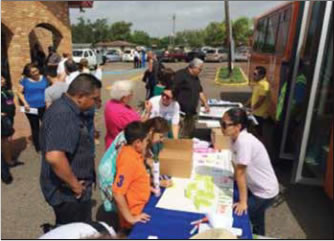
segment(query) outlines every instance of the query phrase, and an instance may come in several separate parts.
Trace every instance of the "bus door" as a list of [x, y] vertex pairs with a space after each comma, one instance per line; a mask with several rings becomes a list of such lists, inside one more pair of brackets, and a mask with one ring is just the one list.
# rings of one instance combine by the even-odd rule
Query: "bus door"
[[296, 182], [312, 184], [323, 184], [329, 150], [331, 128], [333, 121], [333, 89], [332, 66], [333, 49], [332, 26], [332, 1], [322, 2], [308, 2], [309, 6], [303, 20], [306, 24], [306, 29], [303, 36], [300, 37], [301, 43], [298, 56], [295, 61], [295, 68], [296, 72], [292, 80], [292, 85], [288, 95], [287, 112], [283, 132], [283, 136], [281, 148], [281, 154], [290, 154], [296, 161], [295, 163], [292, 181]]

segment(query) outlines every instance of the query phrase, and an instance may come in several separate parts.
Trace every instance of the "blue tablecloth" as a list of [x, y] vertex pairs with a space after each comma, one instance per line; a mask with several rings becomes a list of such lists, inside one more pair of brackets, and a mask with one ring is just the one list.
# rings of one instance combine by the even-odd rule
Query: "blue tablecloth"
[[[132, 231], [128, 237], [130, 239], [146, 239], [150, 236], [156, 236], [160, 239], [188, 239], [191, 237], [190, 232], [193, 227], [190, 223], [195, 220], [197, 220], [204, 217], [204, 215], [195, 213], [175, 211], [157, 208], [155, 207], [159, 200], [160, 199], [152, 195], [148, 203], [143, 211], [151, 216], [151, 221], [145, 224], [139, 223], [134, 226]], [[234, 214], [233, 219], [234, 217], [233, 227], [242, 229], [243, 233], [241, 237], [243, 239], [252, 239], [251, 228], [248, 213], [242, 216], [238, 216]], [[239, 194], [236, 185], [234, 185], [234, 202], [237, 202], [239, 198]]]

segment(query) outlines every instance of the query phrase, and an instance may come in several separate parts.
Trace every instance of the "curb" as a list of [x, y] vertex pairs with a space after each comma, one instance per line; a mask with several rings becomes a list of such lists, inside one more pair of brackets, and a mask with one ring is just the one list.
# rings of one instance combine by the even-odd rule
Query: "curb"
[[222, 86], [233, 86], [237, 87], [240, 86], [244, 86], [249, 85], [249, 80], [248, 78], [242, 69], [243, 68], [238, 67], [243, 77], [246, 81], [247, 82], [241, 83], [230, 83], [232, 84], [227, 83], [223, 83], [219, 82], [218, 78], [219, 72], [221, 68], [220, 68], [216, 71], [215, 84]]

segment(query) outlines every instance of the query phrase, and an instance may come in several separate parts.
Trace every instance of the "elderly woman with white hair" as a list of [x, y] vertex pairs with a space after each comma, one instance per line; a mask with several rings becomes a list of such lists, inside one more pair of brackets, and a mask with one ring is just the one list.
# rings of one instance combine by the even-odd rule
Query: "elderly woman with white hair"
[[149, 117], [145, 116], [141, 118], [140, 114], [135, 111], [129, 104], [133, 96], [133, 86], [131, 81], [127, 80], [122, 80], [120, 81], [116, 81], [112, 86], [110, 94], [111, 94], [111, 99], [106, 103], [104, 112], [106, 128], [107, 132], [105, 138], [105, 148], [108, 149], [108, 148], [119, 133], [130, 123], [134, 121], [139, 121], [147, 119]]

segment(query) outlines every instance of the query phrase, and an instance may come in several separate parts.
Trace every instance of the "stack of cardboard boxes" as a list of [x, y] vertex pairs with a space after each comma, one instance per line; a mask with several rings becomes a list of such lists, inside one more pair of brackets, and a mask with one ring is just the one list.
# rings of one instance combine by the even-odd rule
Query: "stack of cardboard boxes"
[[[192, 155], [193, 157], [193, 141], [190, 139], [179, 139], [181, 140], [166, 139], [164, 142], [164, 147], [159, 156], [160, 162], [160, 175], [167, 175], [173, 177], [186, 178], [190, 178], [192, 170], [193, 164]], [[229, 149], [231, 148], [231, 141], [230, 137], [224, 136], [219, 128], [215, 128], [217, 129], [212, 129], [211, 136], [211, 141], [213, 145], [213, 148], [218, 150]]]

